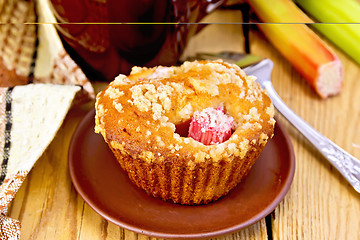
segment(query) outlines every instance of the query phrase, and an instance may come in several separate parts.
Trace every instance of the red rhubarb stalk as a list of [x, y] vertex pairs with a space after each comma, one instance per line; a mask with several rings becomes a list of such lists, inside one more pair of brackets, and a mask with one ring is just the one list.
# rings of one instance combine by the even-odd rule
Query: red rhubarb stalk
[[204, 109], [200, 112], [201, 111], [196, 111], [193, 116], [190, 124], [189, 133], [189, 137], [190, 137], [206, 145], [211, 145], [221, 143], [229, 139], [231, 135], [231, 131], [233, 123], [233, 117], [229, 116], [224, 113], [224, 108], [220, 107], [216, 109], [212, 108], [208, 108]]
[[341, 62], [331, 48], [304, 23], [313, 23], [313, 21], [306, 15], [290, 0], [274, 0], [270, 2], [265, 0], [249, 0], [248, 2], [261, 21], [269, 24], [259, 24], [258, 26], [264, 34], [270, 41], [306, 80], [311, 86], [323, 99], [329, 96], [338, 94], [342, 90], [343, 76], [343, 67]]

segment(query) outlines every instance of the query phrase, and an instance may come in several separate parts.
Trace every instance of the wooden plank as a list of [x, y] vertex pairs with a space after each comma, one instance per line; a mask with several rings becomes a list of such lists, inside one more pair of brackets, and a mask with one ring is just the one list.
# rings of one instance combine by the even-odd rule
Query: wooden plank
[[[123, 229], [105, 220], [89, 207], [76, 192], [71, 183], [67, 167], [67, 152], [72, 134], [81, 118], [92, 105], [88, 105], [70, 112], [58, 134], [45, 153], [34, 167], [18, 193], [9, 211], [9, 216], [22, 221], [22, 239], [120, 239], [143, 240], [152, 238]], [[293, 184], [289, 192], [272, 215], [272, 239], [360, 239], [359, 231], [360, 227], [360, 201], [359, 194], [354, 191], [333, 167], [310, 146], [300, 133], [295, 130], [281, 116], [277, 116], [289, 132], [293, 143], [296, 159], [296, 170]], [[269, 43], [258, 31], [251, 30], [251, 52], [271, 58], [275, 63], [272, 78], [275, 88], [286, 103], [300, 116], [319, 131], [355, 156], [360, 158], [360, 80], [360, 68], [340, 52], [336, 51], [344, 65], [345, 83], [342, 93], [338, 96], [326, 100], [320, 99], [284, 58]], [[217, 24], [208, 26], [192, 39], [184, 54], [184, 58], [193, 55], [197, 52], [216, 52], [226, 50], [243, 52], [243, 39], [240, 24]], [[265, 219], [248, 228], [216, 239], [268, 239]], [[210, 15], [204, 22], [241, 22], [241, 13], [237, 11], [228, 11], [222, 10]], [[96, 84], [98, 92], [105, 84]]]

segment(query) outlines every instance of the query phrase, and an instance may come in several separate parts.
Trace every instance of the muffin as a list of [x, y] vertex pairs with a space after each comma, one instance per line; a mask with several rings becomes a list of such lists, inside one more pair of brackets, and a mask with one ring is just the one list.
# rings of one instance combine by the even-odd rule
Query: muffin
[[102, 91], [97, 96], [96, 101], [95, 132], [101, 134], [118, 161], [133, 183], [144, 190], [150, 195], [171, 202], [189, 205], [209, 203], [225, 195], [239, 183], [248, 173], [268, 141], [273, 136], [274, 126], [274, 108], [267, 94], [255, 80], [255, 76], [248, 76], [236, 65], [219, 61], [203, 61], [185, 62], [182, 66], [165, 67], [161, 66], [150, 68], [133, 67], [129, 76], [119, 75]]

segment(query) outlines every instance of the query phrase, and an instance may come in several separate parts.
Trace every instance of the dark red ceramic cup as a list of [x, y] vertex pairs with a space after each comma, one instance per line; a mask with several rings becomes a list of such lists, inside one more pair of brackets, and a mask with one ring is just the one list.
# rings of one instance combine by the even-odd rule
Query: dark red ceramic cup
[[132, 66], [141, 66], [172, 65], [176, 64], [191, 36], [195, 34], [200, 26], [196, 24], [205, 16], [224, 2], [224, 0], [51, 0], [53, 11], [59, 23], [56, 27], [64, 43], [65, 47], [72, 57], [80, 66], [90, 79], [112, 81], [119, 73], [128, 74]]

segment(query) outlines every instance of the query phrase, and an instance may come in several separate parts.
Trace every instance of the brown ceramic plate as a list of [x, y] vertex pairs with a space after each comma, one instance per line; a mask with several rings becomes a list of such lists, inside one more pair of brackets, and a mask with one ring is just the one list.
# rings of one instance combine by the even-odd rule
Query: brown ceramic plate
[[210, 204], [197, 206], [186, 206], [165, 202], [147, 195], [144, 191], [133, 185], [119, 165], [100, 134], [94, 134], [94, 111], [90, 111], [84, 118], [75, 132], [69, 150], [69, 166], [71, 178], [76, 189], [86, 202], [98, 213], [106, 219], [124, 228], [146, 235], [165, 238], [207, 238], [230, 233], [247, 227], [257, 222], [273, 211], [274, 209], [284, 197], [290, 187], [294, 175], [295, 163], [293, 149], [288, 135], [280, 123], [276, 124], [274, 137], [268, 144], [247, 177], [233, 190], [226, 196]]

